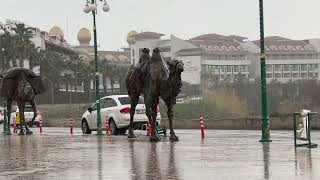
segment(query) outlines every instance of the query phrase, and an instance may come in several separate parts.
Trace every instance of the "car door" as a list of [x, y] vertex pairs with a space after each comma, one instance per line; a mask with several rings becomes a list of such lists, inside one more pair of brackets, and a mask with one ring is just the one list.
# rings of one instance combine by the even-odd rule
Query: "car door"
[[115, 100], [111, 98], [106, 98], [103, 104], [104, 107], [101, 112], [101, 115], [104, 119], [105, 122], [106, 118], [110, 118], [110, 115], [112, 115], [116, 106], [117, 106], [117, 104]]
[[92, 110], [90, 114], [88, 116], [88, 123], [90, 128], [93, 129], [97, 128], [97, 119], [96, 121], [97, 115], [97, 104], [93, 104], [95, 105], [91, 106]]
[[101, 117], [102, 127], [106, 126], [104, 125], [105, 121], [108, 116], [108, 109], [107, 102], [109, 98], [104, 98], [103, 100], [102, 98], [100, 102], [101, 106]]

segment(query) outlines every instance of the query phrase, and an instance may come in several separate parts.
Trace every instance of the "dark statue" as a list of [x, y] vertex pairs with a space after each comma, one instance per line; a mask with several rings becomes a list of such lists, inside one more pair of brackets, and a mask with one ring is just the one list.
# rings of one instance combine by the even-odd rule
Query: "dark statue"
[[22, 68], [12, 68], [5, 72], [0, 74], [0, 97], [3, 97], [7, 99], [7, 105], [8, 111], [7, 115], [8, 119], [7, 118], [8, 124], [7, 122], [8, 133], [11, 134], [10, 129], [10, 120], [12, 104], [13, 101], [16, 101], [18, 106], [21, 121], [20, 126], [20, 134], [24, 134], [23, 125], [25, 126], [26, 134], [32, 134], [27, 125], [25, 121], [24, 113], [25, 103], [28, 102], [31, 104], [34, 114], [32, 121], [32, 125], [37, 115], [37, 109], [35, 100], [35, 96], [44, 92], [45, 90], [43, 81], [40, 76], [36, 75], [35, 73], [28, 69]]
[[146, 114], [151, 122], [152, 132], [150, 137], [150, 141], [159, 141], [160, 139], [156, 129], [156, 120], [157, 114], [156, 110], [159, 103], [159, 98], [161, 98], [165, 103], [167, 107], [167, 113], [169, 120], [170, 136], [170, 140], [174, 141], [178, 141], [178, 138], [175, 134], [173, 127], [173, 105], [175, 104], [175, 100], [178, 94], [180, 93], [182, 84], [181, 75], [184, 69], [183, 68], [184, 64], [180, 60], [176, 60], [166, 61], [161, 57], [159, 48], [154, 49], [150, 59], [149, 50], [145, 48], [142, 50], [142, 54], [137, 65], [133, 65], [129, 70], [126, 79], [126, 84], [129, 96], [131, 101], [130, 116], [130, 122], [129, 127], [128, 138], [134, 138], [133, 125], [133, 120], [135, 112], [135, 109], [138, 103], [140, 94], [143, 94], [145, 100]]

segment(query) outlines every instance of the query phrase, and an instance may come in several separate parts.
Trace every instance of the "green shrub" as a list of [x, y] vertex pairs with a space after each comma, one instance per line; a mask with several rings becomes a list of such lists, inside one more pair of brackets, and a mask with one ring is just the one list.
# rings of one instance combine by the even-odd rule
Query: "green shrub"
[[[174, 105], [174, 118], [177, 119], [187, 120], [188, 119], [198, 119], [201, 113], [203, 113], [206, 119], [211, 120], [215, 119], [228, 118], [241, 118], [249, 116], [249, 112], [247, 106], [247, 104], [243, 102], [232, 92], [229, 90], [226, 89], [222, 90], [217, 90], [208, 92], [204, 92], [203, 101], [198, 102], [194, 103], [190, 103], [178, 104]], [[161, 110], [161, 114], [163, 118], [167, 118], [167, 110], [165, 105], [161, 104], [160, 108]]]

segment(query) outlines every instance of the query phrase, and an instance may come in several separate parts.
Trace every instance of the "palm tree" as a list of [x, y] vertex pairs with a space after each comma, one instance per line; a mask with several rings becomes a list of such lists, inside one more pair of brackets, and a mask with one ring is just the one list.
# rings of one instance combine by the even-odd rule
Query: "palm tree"
[[6, 33], [2, 40], [0, 45], [0, 49], [4, 48], [4, 66], [7, 70], [10, 66], [10, 61], [14, 67], [18, 66], [18, 64], [17, 59], [19, 62], [19, 66], [23, 66], [23, 61], [24, 59], [28, 59], [33, 64], [35, 64], [31, 61], [37, 56], [37, 49], [31, 39], [33, 36], [33, 32], [32, 28], [28, 27], [27, 27], [22, 23], [18, 23], [20, 24], [16, 24], [17, 29], [16, 27], [15, 31], [17, 34], [16, 36], [12, 37], [7, 34]]
[[[25, 24], [21, 23], [15, 25], [18, 27], [16, 29], [17, 36], [15, 36], [15, 45], [17, 52], [18, 59], [19, 61], [19, 65], [22, 66], [23, 64], [23, 60], [28, 58], [29, 62], [32, 61], [31, 58], [30, 59], [32, 53], [34, 53], [36, 48], [33, 42], [31, 42], [31, 38], [34, 36], [33, 31], [31, 27], [26, 27]], [[13, 62], [15, 62], [14, 60]]]
[[117, 73], [115, 73], [115, 77], [119, 84], [119, 92], [122, 93], [126, 92], [125, 81], [126, 75], [129, 68], [129, 66], [116, 66]]

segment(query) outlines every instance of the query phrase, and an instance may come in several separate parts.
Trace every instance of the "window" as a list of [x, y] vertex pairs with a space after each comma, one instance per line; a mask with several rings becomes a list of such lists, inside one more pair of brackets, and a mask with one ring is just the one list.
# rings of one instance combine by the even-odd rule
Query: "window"
[[[128, 97], [119, 97], [118, 100], [120, 101], [121, 105], [130, 105], [131, 103], [130, 102], [130, 98]], [[144, 99], [141, 97], [139, 97], [139, 101], [138, 104], [144, 104]]]
[[275, 73], [275, 78], [281, 78], [281, 73]]
[[272, 65], [267, 65], [267, 71], [272, 72]]
[[248, 72], [248, 66], [241, 66], [241, 72]]
[[224, 73], [224, 68], [223, 67], [219, 67], [219, 69], [220, 73]]
[[275, 65], [275, 71], [281, 71], [281, 65]]
[[299, 77], [299, 73], [292, 73], [292, 77], [296, 77], [295, 78]]
[[231, 72], [231, 66], [227, 66], [227, 72]]
[[96, 110], [97, 110], [97, 104], [95, 104], [91, 107], [93, 111]]
[[239, 72], [239, 66], [235, 66], [234, 68], [234, 72]]
[[306, 71], [307, 69], [307, 65], [301, 65], [301, 71]]
[[316, 64], [311, 64], [310, 66], [310, 70], [313, 71], [314, 71], [318, 69], [318, 65]]
[[105, 98], [107, 99], [103, 99], [101, 105], [102, 103], [102, 108], [106, 108], [113, 107], [117, 106], [117, 103], [115, 102], [116, 101], [110, 98]]
[[290, 73], [284, 73], [283, 76], [284, 74], [284, 78], [289, 78], [290, 77]]
[[290, 66], [288, 65], [283, 65], [284, 69], [284, 71], [290, 71]]
[[272, 78], [272, 73], [267, 73], [267, 78]]
[[292, 65], [293, 71], [298, 71], [299, 70], [299, 66], [297, 65], [293, 65], [293, 67]]

